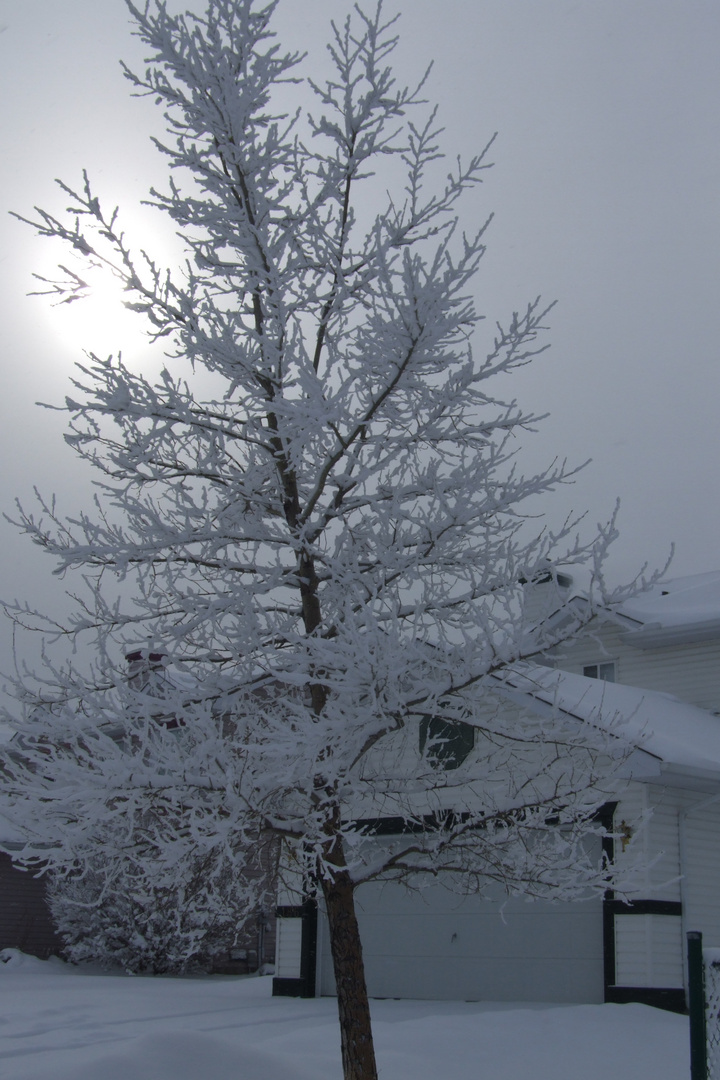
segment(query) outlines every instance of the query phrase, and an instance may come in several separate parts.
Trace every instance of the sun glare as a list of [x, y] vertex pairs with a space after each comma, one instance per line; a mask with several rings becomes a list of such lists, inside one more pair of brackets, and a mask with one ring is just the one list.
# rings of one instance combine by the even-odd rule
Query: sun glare
[[81, 276], [88, 286], [81, 296], [71, 302], [51, 303], [48, 313], [51, 332], [71, 350], [84, 350], [102, 354], [122, 352], [127, 359], [139, 351], [146, 352], [150, 347], [147, 331], [148, 327], [139, 313], [128, 310], [124, 303], [130, 298], [118, 280], [110, 272], [100, 269], [84, 269]]

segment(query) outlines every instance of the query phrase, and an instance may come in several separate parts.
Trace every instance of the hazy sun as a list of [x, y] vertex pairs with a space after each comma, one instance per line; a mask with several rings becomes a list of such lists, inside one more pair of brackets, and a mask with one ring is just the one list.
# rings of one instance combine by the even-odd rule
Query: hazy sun
[[128, 310], [124, 303], [132, 296], [123, 289], [122, 285], [108, 270], [83, 268], [81, 276], [88, 286], [81, 296], [71, 302], [50, 302], [48, 313], [51, 333], [71, 349], [91, 351], [100, 355], [122, 351], [126, 359], [131, 359], [132, 353], [148, 350], [147, 324], [140, 314]]

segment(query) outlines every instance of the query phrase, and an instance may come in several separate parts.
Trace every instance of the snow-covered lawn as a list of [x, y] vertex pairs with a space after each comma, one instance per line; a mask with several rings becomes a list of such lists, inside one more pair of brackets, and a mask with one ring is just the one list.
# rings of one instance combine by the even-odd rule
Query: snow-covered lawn
[[[341, 1080], [336, 1004], [331, 999], [305, 1000], [271, 998], [271, 978], [137, 978], [80, 972], [62, 965], [13, 954], [0, 968], [0, 1076], [5, 1080]], [[469, 1003], [390, 1001], [372, 1002], [381, 1080], [651, 1080], [687, 1080], [689, 1075], [687, 1019], [642, 1006], [516, 1006]]]

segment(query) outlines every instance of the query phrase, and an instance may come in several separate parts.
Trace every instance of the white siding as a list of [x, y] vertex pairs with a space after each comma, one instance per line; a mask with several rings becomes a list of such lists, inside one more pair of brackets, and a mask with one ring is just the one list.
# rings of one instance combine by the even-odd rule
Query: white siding
[[714, 640], [685, 645], [643, 650], [626, 643], [619, 628], [607, 623], [595, 628], [592, 634], [559, 649], [553, 657], [557, 667], [581, 675], [584, 665], [611, 660], [616, 661], [616, 681], [628, 685], [672, 694], [682, 700], [711, 711], [720, 711], [720, 641]]
[[280, 978], [301, 978], [302, 918], [278, 918], [276, 936], [276, 975]]
[[678, 916], [652, 915], [619, 915], [615, 917], [616, 969], [616, 986], [663, 988], [681, 988], [683, 984], [682, 922]]
[[686, 930], [700, 930], [704, 936], [704, 944], [708, 946], [720, 946], [720, 801], [696, 812], [692, 809], [702, 801], [697, 797], [688, 805], [684, 825], [685, 841], [684, 845], [686, 913], [685, 922]]
[[[615, 841], [615, 860], [619, 873], [620, 891], [630, 899], [680, 901], [679, 811], [684, 804], [684, 794], [674, 789], [657, 788], [633, 782], [619, 800], [613, 826], [617, 835], [629, 830], [633, 834], [624, 851], [621, 834]], [[615, 919], [615, 984], [621, 986], [680, 989], [683, 985], [683, 921], [679, 916], [654, 914], [616, 914]]]
[[615, 853], [614, 860], [618, 875], [619, 890], [625, 896], [648, 898], [650, 889], [649, 870], [650, 857], [649, 852], [651, 845], [649, 811], [646, 784], [630, 783], [619, 799], [614, 817], [613, 828], [616, 834], [620, 834], [627, 827], [630, 841], [624, 845], [619, 835], [614, 842]]
[[[621, 795], [614, 815], [615, 845], [615, 863], [618, 870], [619, 890], [630, 898], [681, 901], [679, 835], [679, 812], [685, 804], [682, 791], [632, 781]], [[624, 849], [621, 834], [627, 830], [632, 834]]]
[[676, 901], [682, 900], [679, 834], [679, 816], [684, 803], [684, 797], [677, 790], [652, 786], [648, 786], [648, 804], [652, 814], [648, 831], [648, 855], [650, 862], [648, 872], [649, 888], [645, 898]]

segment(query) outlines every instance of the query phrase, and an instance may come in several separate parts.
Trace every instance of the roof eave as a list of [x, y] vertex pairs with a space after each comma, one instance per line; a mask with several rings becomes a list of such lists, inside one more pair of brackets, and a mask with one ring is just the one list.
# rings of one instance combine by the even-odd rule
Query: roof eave
[[668, 762], [662, 762], [658, 775], [640, 779], [646, 783], [668, 787], [681, 788], [702, 792], [713, 793], [720, 791], [720, 765], [714, 768], [696, 767]]
[[647, 624], [639, 629], [630, 630], [623, 634], [623, 641], [631, 646], [642, 650], [646, 649], [698, 643], [711, 640], [720, 639], [720, 618], [710, 619], [676, 625], [664, 626], [656, 622]]

